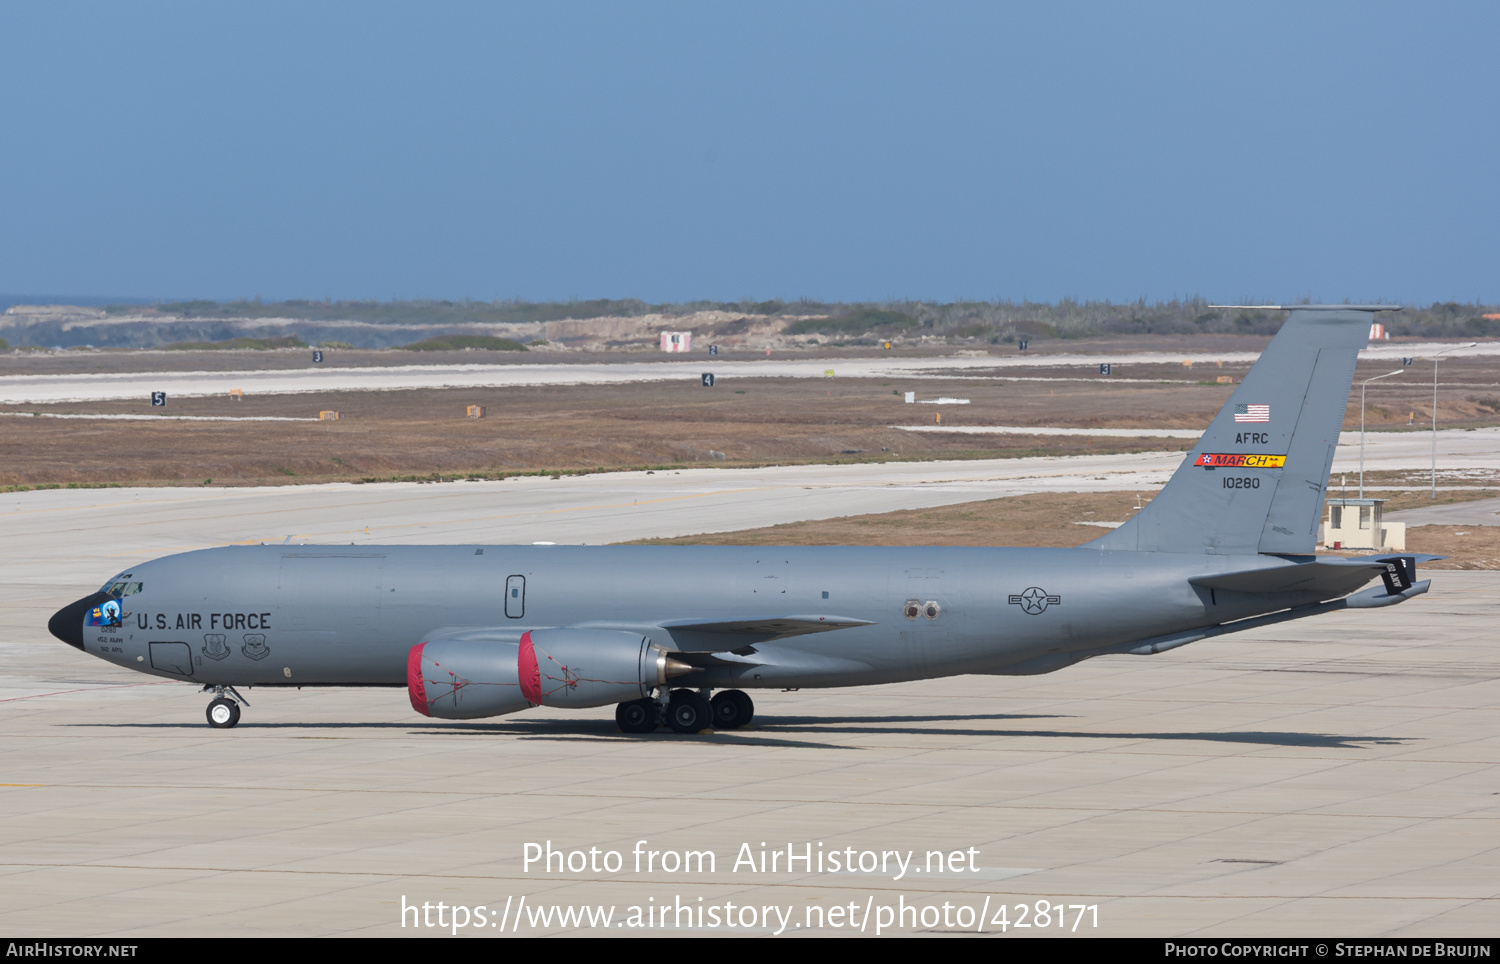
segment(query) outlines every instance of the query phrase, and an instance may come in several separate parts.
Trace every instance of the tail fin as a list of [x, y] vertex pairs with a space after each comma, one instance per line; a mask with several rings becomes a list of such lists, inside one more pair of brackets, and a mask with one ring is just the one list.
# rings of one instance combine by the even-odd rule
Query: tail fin
[[1357, 354], [1368, 342], [1370, 311], [1395, 310], [1390, 306], [1297, 306], [1161, 493], [1138, 514], [1117, 529], [1088, 544], [1092, 548], [1227, 554], [1305, 554], [1313, 552], [1329, 473], [1349, 397]]

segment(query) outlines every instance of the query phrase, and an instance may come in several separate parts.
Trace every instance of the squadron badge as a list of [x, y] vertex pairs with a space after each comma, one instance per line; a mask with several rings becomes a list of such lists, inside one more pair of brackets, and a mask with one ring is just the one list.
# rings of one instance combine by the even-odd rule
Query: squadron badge
[[260, 660], [269, 654], [269, 649], [266, 644], [264, 634], [247, 634], [243, 636], [244, 644], [241, 648], [242, 655], [253, 660]]
[[109, 599], [90, 610], [86, 618], [86, 625], [93, 627], [116, 627], [122, 625], [124, 613], [119, 599]]
[[222, 660], [230, 655], [230, 651], [226, 643], [226, 636], [219, 634], [205, 634], [204, 639], [204, 645], [201, 651], [206, 658], [213, 660]]

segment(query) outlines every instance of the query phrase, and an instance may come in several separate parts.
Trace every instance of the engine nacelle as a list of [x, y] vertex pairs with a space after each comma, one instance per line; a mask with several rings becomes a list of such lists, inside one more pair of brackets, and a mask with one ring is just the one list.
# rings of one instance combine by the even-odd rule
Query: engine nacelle
[[409, 651], [407, 673], [409, 695], [413, 708], [424, 715], [447, 719], [471, 719], [496, 716], [538, 705], [575, 708], [592, 707], [642, 698], [672, 677], [694, 671], [638, 633], [564, 628], [529, 631], [516, 643], [491, 640], [440, 639], [419, 644]]
[[409, 652], [407, 670], [408, 691], [413, 708], [425, 716], [447, 719], [474, 719], [501, 715], [534, 706], [522, 693], [518, 671], [519, 645], [513, 641], [440, 639], [415, 645]]
[[641, 634], [606, 630], [562, 629], [534, 630], [523, 635], [519, 645], [520, 686], [527, 699], [541, 705], [576, 708], [591, 707], [637, 699], [649, 695], [652, 689], [662, 684], [679, 669], [687, 672], [690, 668], [673, 660]]

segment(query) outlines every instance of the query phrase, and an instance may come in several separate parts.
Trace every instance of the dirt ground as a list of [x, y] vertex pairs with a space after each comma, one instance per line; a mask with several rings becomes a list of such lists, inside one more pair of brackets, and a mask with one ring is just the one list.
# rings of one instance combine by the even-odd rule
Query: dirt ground
[[[922, 394], [970, 397], [968, 406], [905, 405], [897, 383], [847, 379], [736, 379], [737, 388], [655, 383], [616, 385], [247, 397], [242, 403], [219, 398], [174, 400], [170, 415], [267, 415], [308, 417], [325, 408], [343, 413], [340, 422], [233, 422], [72, 420], [0, 416], [0, 485], [139, 483], [251, 484], [568, 471], [601, 471], [640, 467], [981, 458], [1190, 448], [1187, 439], [1065, 437], [916, 433], [897, 430], [894, 425], [931, 424], [940, 411], [946, 424], [1201, 425], [1221, 406], [1228, 389], [1193, 385], [1141, 385], [1075, 380], [1060, 383], [923, 381]], [[151, 409], [139, 402], [28, 406], [25, 411], [147, 414]], [[484, 419], [465, 418], [467, 405], [485, 406]]]
[[[173, 399], [168, 409], [154, 411], [143, 401], [10, 406], [21, 413], [316, 417], [320, 409], [342, 412], [340, 422], [198, 422], [154, 418], [142, 421], [0, 417], [0, 486], [146, 484], [244, 485], [617, 470], [629, 468], [983, 458], [1189, 449], [1189, 439], [977, 435], [904, 432], [892, 426], [910, 425], [996, 425], [1086, 428], [1204, 427], [1234, 389], [1212, 381], [1221, 374], [1242, 379], [1246, 366], [1133, 365], [1126, 360], [1109, 379], [1074, 366], [998, 370], [995, 374], [1044, 380], [1006, 380], [977, 373], [949, 379], [734, 379], [709, 390], [691, 382], [582, 386], [340, 393]], [[1500, 359], [1480, 358], [1445, 362], [1439, 424], [1448, 427], [1500, 423]], [[1430, 388], [1416, 379], [1395, 378], [1372, 384], [1366, 422], [1371, 428], [1420, 430], [1430, 411]], [[170, 361], [187, 366], [228, 359], [244, 367], [292, 355], [280, 352], [78, 352], [84, 361], [112, 367]], [[524, 365], [548, 356], [490, 352], [468, 353], [362, 352], [401, 363], [491, 360], [500, 355]], [[969, 405], [905, 405], [903, 391], [970, 399]], [[1346, 414], [1345, 427], [1359, 426], [1358, 390]], [[1387, 363], [1360, 366], [1358, 379], [1390, 369]], [[486, 418], [464, 418], [468, 405], [485, 406]], [[37, 364], [70, 362], [62, 353], [40, 359]], [[1183, 350], [1203, 348], [1195, 339], [1178, 339]], [[1067, 341], [1070, 351], [1089, 347]], [[577, 361], [582, 355], [550, 355]]]
[[1442, 554], [1446, 559], [1421, 564], [1424, 569], [1500, 569], [1500, 526], [1445, 526], [1431, 525], [1407, 529], [1407, 552]]
[[936, 508], [852, 516], [731, 532], [658, 540], [642, 540], [640, 544], [671, 545], [757, 545], [968, 546], [1075, 547], [1103, 535], [1109, 528], [1089, 523], [1123, 522], [1151, 500], [1152, 493], [1109, 492], [1105, 493], [1046, 493], [971, 502]]
[[[1108, 529], [1089, 523], [1126, 521], [1152, 497], [1132, 492], [1037, 494], [958, 504], [939, 508], [864, 515], [665, 540], [642, 540], [640, 544], [675, 545], [795, 545], [1075, 547], [1099, 537]], [[1407, 552], [1445, 555], [1447, 559], [1421, 564], [1425, 569], [1500, 569], [1500, 526], [1421, 526], [1407, 529]], [[1489, 491], [1475, 497], [1494, 497], [1494, 491]]]

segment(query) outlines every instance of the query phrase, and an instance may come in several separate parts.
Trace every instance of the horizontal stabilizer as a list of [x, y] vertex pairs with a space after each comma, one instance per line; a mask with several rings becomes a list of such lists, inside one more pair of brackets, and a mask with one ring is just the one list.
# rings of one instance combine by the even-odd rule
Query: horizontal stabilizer
[[1319, 557], [1312, 561], [1196, 577], [1188, 580], [1194, 585], [1209, 589], [1248, 593], [1269, 593], [1310, 592], [1332, 597], [1350, 592], [1379, 575], [1390, 580], [1390, 588], [1397, 591], [1411, 586], [1416, 563], [1441, 558], [1439, 555], [1392, 555], [1348, 557], [1331, 556]]
[[1204, 639], [1346, 609], [1379, 608], [1398, 604], [1429, 591], [1431, 580], [1413, 583], [1399, 591], [1388, 591], [1388, 587], [1376, 587], [1342, 598], [1297, 607], [1270, 614], [1228, 622], [1213, 626], [1138, 640], [1120, 646], [1114, 651], [1134, 655], [1153, 655]]
[[1347, 608], [1377, 608], [1397, 604], [1418, 595], [1426, 593], [1430, 588], [1431, 580], [1424, 580], [1412, 584], [1403, 590], [1396, 592], [1382, 591], [1382, 587], [1376, 587], [1347, 597], [1342, 601], [1347, 603]]

